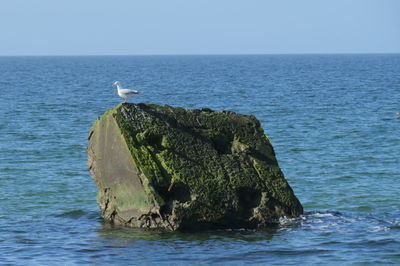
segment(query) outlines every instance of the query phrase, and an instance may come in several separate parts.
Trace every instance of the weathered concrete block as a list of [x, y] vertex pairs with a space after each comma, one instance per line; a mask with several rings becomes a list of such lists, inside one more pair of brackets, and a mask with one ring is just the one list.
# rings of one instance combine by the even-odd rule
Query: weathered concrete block
[[285, 179], [278, 165], [273, 148], [258, 120], [253, 116], [239, 114], [228, 111], [215, 112], [208, 109], [194, 110], [147, 104], [137, 104], [123, 103], [111, 109], [97, 119], [89, 136], [89, 144], [87, 149], [89, 157], [89, 168], [98, 187], [98, 203], [105, 219], [134, 227], [159, 228], [170, 230], [190, 230], [214, 228], [258, 228], [277, 223], [281, 217], [297, 217], [303, 213], [303, 208]]

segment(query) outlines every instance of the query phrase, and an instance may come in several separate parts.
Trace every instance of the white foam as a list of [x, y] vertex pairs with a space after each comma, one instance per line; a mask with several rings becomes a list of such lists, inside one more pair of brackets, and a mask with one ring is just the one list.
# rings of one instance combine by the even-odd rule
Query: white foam
[[289, 218], [285, 216], [280, 218], [279, 219], [279, 224], [282, 226], [290, 226], [296, 224], [300, 219], [303, 220], [303, 217], [295, 218]]
[[374, 232], [372, 233], [383, 231], [388, 231], [389, 229], [388, 227], [384, 226], [376, 226], [372, 227], [369, 231], [368, 229], [368, 232]]
[[309, 216], [318, 217], [333, 217], [333, 214], [327, 213], [315, 213]]

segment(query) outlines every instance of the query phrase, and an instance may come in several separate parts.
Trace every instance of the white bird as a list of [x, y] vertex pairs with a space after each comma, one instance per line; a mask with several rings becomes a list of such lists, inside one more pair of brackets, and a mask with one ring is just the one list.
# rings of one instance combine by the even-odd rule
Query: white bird
[[126, 100], [126, 99], [134, 96], [140, 93], [139, 91], [130, 89], [126, 89], [122, 87], [121, 86], [119, 81], [116, 81], [111, 85], [117, 88], [118, 95], [122, 98], [125, 99], [124, 102], [126, 102]]

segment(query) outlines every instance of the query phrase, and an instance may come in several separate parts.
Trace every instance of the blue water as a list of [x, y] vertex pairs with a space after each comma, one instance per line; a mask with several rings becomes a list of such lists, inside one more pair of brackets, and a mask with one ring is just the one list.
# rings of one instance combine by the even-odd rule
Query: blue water
[[[0, 264], [81, 264], [100, 263], [117, 265], [134, 264], [190, 264], [194, 263], [247, 264], [400, 264], [400, 120], [396, 113], [400, 111], [400, 55], [291, 55], [239, 56], [163, 56], [77, 57], [0, 57]], [[262, 123], [273, 144], [281, 167], [287, 179], [305, 208], [305, 215], [298, 219], [283, 219], [278, 227], [260, 231], [238, 230], [209, 231], [200, 233], [174, 233], [115, 227], [102, 222], [96, 200], [96, 187], [87, 169], [86, 138], [94, 119], [121, 101], [110, 83], [118, 79], [127, 87], [142, 90], [142, 95], [132, 101], [196, 108], [206, 107], [218, 110], [226, 109], [256, 116]]]

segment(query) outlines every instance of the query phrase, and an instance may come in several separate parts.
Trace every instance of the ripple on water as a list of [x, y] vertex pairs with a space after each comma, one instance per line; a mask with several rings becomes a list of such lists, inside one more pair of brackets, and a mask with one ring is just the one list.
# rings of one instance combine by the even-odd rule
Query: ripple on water
[[[66, 57], [0, 57], [0, 202], [0, 264], [184, 264], [212, 263], [229, 264], [333, 264], [400, 263], [398, 248], [400, 207], [398, 198], [400, 169], [399, 142], [398, 134], [400, 123], [394, 116], [398, 109], [397, 95], [400, 82], [400, 57], [396, 55], [278, 55], [271, 56]], [[140, 230], [115, 226], [102, 222], [96, 201], [96, 187], [87, 169], [87, 158], [85, 152], [87, 134], [96, 118], [119, 101], [109, 84], [117, 77], [142, 89], [143, 93], [137, 101], [196, 108], [227, 109], [256, 116], [261, 122], [272, 142], [280, 165], [296, 194], [304, 205], [306, 212], [300, 219], [281, 219], [280, 224], [267, 230], [235, 230], [215, 231], [191, 234]], [[10, 90], [11, 83], [18, 89]]]

